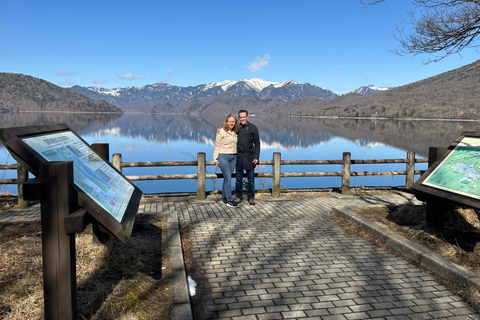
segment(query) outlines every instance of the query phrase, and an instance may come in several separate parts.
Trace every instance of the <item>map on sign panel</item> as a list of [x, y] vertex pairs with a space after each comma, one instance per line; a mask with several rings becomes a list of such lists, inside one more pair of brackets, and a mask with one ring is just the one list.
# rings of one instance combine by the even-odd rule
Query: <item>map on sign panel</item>
[[449, 154], [428, 176], [421, 184], [433, 187], [473, 198], [480, 199], [480, 173], [480, 138], [464, 137], [458, 144]]
[[121, 222], [127, 208], [128, 202], [135, 188], [122, 178], [120, 174], [106, 163], [72, 132], [62, 132], [58, 133], [23, 139], [25, 143], [29, 145], [41, 154], [42, 157], [49, 161], [72, 161], [73, 165], [74, 183], [92, 199], [101, 206], [118, 221]]

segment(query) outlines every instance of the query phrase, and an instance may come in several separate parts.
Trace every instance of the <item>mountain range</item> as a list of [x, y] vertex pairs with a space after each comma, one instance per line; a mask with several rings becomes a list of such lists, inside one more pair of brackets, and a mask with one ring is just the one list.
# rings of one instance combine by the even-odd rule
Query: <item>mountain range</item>
[[477, 119], [480, 112], [480, 60], [462, 67], [425, 79], [402, 86], [391, 88], [380, 88], [373, 86], [362, 87], [344, 95], [338, 95], [327, 89], [308, 84], [300, 84], [292, 80], [276, 83], [257, 79], [219, 82], [191, 87], [172, 86], [164, 82], [146, 86], [110, 89], [74, 86], [70, 89], [62, 88], [44, 80], [21, 74], [7, 73], [0, 73], [0, 112], [18, 111], [93, 112], [116, 112], [131, 111], [153, 113], [216, 114], [234, 114], [241, 109], [246, 109], [255, 114], [269, 116], [273, 115], [311, 117], [335, 117], [405, 119]]
[[403, 119], [478, 119], [480, 112], [480, 59], [472, 63], [456, 69], [409, 84], [365, 95], [355, 92], [326, 99], [308, 96], [288, 101], [279, 98], [263, 99], [253, 96], [237, 96], [230, 92], [226, 91], [214, 98], [198, 98], [176, 103], [155, 103], [139, 106], [151, 112], [205, 114], [234, 114], [241, 109], [246, 109], [255, 114], [269, 116], [274, 115], [316, 117], [335, 117]]
[[[285, 101], [289, 101], [306, 97], [312, 97], [320, 99], [330, 99], [340, 96], [330, 90], [307, 83], [302, 84], [292, 80], [288, 80], [281, 82], [270, 82], [258, 78], [248, 80], [246, 79], [235, 81], [226, 81], [187, 87], [174, 86], [164, 82], [159, 82], [155, 84], [141, 87], [132, 87], [108, 89], [97, 87], [88, 87], [74, 86], [69, 89], [95, 99], [102, 99], [125, 110], [137, 110], [145, 106], [152, 107], [157, 104], [167, 103], [170, 104], [177, 104], [196, 99], [213, 99], [227, 92], [231, 93], [235, 96], [239, 97], [244, 96], [249, 96], [261, 99], [279, 99]], [[379, 88], [373, 85], [359, 88], [353, 91], [363, 95], [390, 89], [388, 88]]]
[[44, 80], [23, 74], [5, 73], [0, 73], [0, 112], [37, 111], [102, 112], [122, 113], [122, 110], [102, 100], [96, 100], [70, 90], [66, 88], [62, 88]]

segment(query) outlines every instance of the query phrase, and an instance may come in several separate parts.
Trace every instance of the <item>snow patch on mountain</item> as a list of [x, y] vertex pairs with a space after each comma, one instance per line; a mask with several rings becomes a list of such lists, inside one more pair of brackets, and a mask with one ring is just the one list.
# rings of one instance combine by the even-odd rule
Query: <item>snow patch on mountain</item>
[[231, 87], [241, 82], [258, 92], [261, 92], [263, 89], [272, 85], [276, 88], [281, 87], [286, 84], [290, 82], [296, 84], [296, 82], [289, 80], [281, 82], [274, 82], [266, 81], [260, 78], [253, 78], [249, 80], [247, 79], [243, 79], [236, 81], [230, 80], [226, 80], [222, 82], [216, 82], [205, 85], [202, 91], [206, 91], [215, 87], [221, 87], [223, 91], [227, 91]]
[[90, 90], [98, 93], [103, 94], [114, 96], [120, 96], [121, 92], [122, 91], [126, 89], [124, 88], [114, 88], [110, 89], [97, 87], [88, 87]]
[[357, 93], [362, 95], [366, 95], [382, 91], [390, 90], [392, 88], [390, 87], [378, 87], [374, 85], [370, 85], [368, 86], [363, 86], [352, 91], [352, 93]]

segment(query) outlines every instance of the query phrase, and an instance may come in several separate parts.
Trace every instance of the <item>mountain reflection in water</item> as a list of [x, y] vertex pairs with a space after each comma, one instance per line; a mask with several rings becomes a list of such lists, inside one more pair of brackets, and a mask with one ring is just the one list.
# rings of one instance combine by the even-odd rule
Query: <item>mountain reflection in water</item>
[[[342, 159], [342, 152], [352, 152], [352, 159], [366, 159], [405, 158], [407, 150], [415, 152], [417, 157], [427, 157], [429, 147], [448, 146], [464, 131], [480, 131], [480, 123], [475, 121], [405, 121], [361, 119], [335, 119], [284, 117], [273, 116], [261, 117], [250, 116], [249, 120], [258, 127], [262, 145], [260, 160], [271, 160], [274, 152], [281, 152], [283, 160]], [[89, 143], [101, 142], [110, 144], [110, 154], [121, 153], [123, 161], [178, 161], [193, 160], [198, 152], [205, 152], [208, 160], [212, 160], [216, 129], [222, 125], [227, 115], [211, 115], [197, 116], [162, 114], [124, 114], [123, 116], [103, 114], [8, 113], [3, 113], [0, 122], [0, 127], [25, 126], [41, 124], [66, 123], [76, 131]], [[139, 181], [135, 182], [145, 193], [195, 191], [195, 180], [179, 180], [175, 181]], [[328, 178], [282, 178], [282, 188], [340, 187], [340, 177]], [[182, 167], [172, 168], [124, 168], [124, 175], [151, 174], [195, 173], [195, 168]], [[352, 185], [404, 185], [403, 176], [353, 178]], [[326, 168], [322, 166], [282, 166], [282, 171], [342, 171], [339, 165]], [[405, 170], [405, 164], [384, 166], [352, 167], [352, 171], [380, 171]], [[272, 168], [260, 166], [261, 172], [269, 172]], [[218, 180], [215, 186], [211, 184], [207, 189], [218, 188]], [[215, 172], [214, 167], [207, 167], [207, 172]], [[256, 188], [262, 188], [263, 182], [259, 181]]]

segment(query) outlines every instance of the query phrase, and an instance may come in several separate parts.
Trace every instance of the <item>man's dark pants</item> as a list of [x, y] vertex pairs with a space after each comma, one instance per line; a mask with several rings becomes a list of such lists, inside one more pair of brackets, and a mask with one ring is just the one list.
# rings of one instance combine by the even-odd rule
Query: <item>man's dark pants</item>
[[251, 169], [251, 170], [237, 170], [236, 175], [235, 192], [236, 196], [239, 200], [243, 198], [243, 181], [244, 171], [246, 172], [247, 181], [247, 196], [248, 200], [252, 199], [253, 200], [255, 196], [255, 187], [254, 172], [254, 168]]

